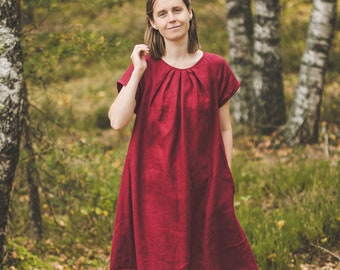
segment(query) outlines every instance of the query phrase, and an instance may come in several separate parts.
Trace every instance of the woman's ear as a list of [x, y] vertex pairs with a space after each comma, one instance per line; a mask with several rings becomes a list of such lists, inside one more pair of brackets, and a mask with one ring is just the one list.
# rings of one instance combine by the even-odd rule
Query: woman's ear
[[158, 29], [153, 20], [149, 18], [149, 21], [152, 27], [156, 30], [158, 30]]
[[189, 19], [190, 21], [193, 17], [193, 13], [191, 7], [189, 10]]

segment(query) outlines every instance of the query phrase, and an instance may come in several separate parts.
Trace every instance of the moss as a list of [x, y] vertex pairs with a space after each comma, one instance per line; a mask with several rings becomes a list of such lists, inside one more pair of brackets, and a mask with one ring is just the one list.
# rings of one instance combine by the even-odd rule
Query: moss
[[3, 269], [15, 269], [19, 270], [36, 269], [53, 270], [53, 268], [41, 259], [34, 255], [24, 247], [21, 246], [17, 244], [12, 241], [9, 241], [7, 249], [7, 256], [5, 260], [4, 265], [1, 265], [1, 267], [6, 267]]

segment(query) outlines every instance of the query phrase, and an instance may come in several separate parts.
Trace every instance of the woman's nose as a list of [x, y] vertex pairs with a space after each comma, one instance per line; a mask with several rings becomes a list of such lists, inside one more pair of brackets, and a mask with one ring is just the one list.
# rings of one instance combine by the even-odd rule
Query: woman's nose
[[175, 13], [174, 15], [171, 11], [169, 14], [169, 20], [170, 22], [175, 20]]

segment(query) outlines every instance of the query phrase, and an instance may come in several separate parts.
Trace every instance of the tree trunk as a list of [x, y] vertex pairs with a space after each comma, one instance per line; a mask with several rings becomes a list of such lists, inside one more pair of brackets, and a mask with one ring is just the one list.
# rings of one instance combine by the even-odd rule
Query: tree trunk
[[22, 25], [33, 23], [34, 23], [34, 1], [30, 0], [25, 0], [25, 4], [26, 8], [21, 10], [20, 14], [21, 16], [21, 21]]
[[16, 167], [18, 161], [20, 141], [22, 126], [22, 113], [23, 101], [22, 97], [23, 75], [23, 57], [19, 39], [19, 21], [17, 1], [13, 0], [1, 0], [0, 3], [0, 263], [2, 263], [6, 248], [6, 232], [11, 189]]
[[254, 125], [261, 134], [266, 134], [272, 132], [285, 123], [286, 119], [285, 104], [282, 74], [282, 65], [280, 53], [280, 7], [279, 0], [254, 0], [255, 13], [254, 34], [254, 61], [253, 84], [256, 102], [256, 109], [254, 119]]
[[242, 123], [252, 122], [250, 118], [253, 114], [254, 100], [254, 94], [252, 82], [253, 67], [252, 60], [252, 50], [253, 22], [251, 10], [251, 0], [226, 0], [227, 18], [227, 28], [229, 43], [229, 63], [241, 83], [241, 89], [235, 96], [232, 103], [233, 109], [232, 111], [235, 122]]
[[35, 152], [33, 146], [31, 129], [28, 110], [29, 110], [29, 104], [27, 94], [27, 88], [24, 82], [23, 89], [24, 109], [23, 113], [24, 117], [23, 127], [24, 141], [24, 148], [28, 155], [28, 159], [26, 164], [27, 180], [29, 185], [30, 211], [30, 218], [31, 238], [34, 238], [38, 240], [42, 238], [43, 234], [42, 215], [41, 217], [40, 199], [38, 186], [39, 180], [39, 174], [37, 170], [36, 165]]
[[313, 10], [311, 16], [304, 53], [302, 58], [297, 89], [290, 116], [287, 122], [284, 132], [287, 143], [292, 144], [302, 144], [315, 143], [318, 141], [320, 113], [325, 75], [328, 63], [328, 57], [335, 31], [337, 12], [337, 0], [321, 1], [323, 0], [313, 0]]

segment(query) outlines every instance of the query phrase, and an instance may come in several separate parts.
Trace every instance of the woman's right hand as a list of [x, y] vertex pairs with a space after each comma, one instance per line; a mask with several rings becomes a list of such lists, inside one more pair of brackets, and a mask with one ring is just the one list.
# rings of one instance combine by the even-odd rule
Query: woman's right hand
[[119, 130], [125, 127], [131, 119], [135, 109], [136, 103], [135, 97], [139, 82], [147, 67], [147, 63], [145, 57], [149, 52], [149, 48], [144, 44], [140, 44], [135, 46], [133, 51], [131, 57], [134, 67], [133, 72], [126, 86], [123, 86], [121, 90], [115, 100], [110, 107], [108, 114], [112, 128]]
[[139, 45], [135, 45], [134, 49], [131, 55], [131, 59], [133, 63], [135, 71], [136, 71], [140, 74], [143, 74], [147, 67], [147, 63], [145, 59], [145, 57], [148, 53], [149, 55], [149, 49], [147, 45], [143, 44], [137, 44]]

